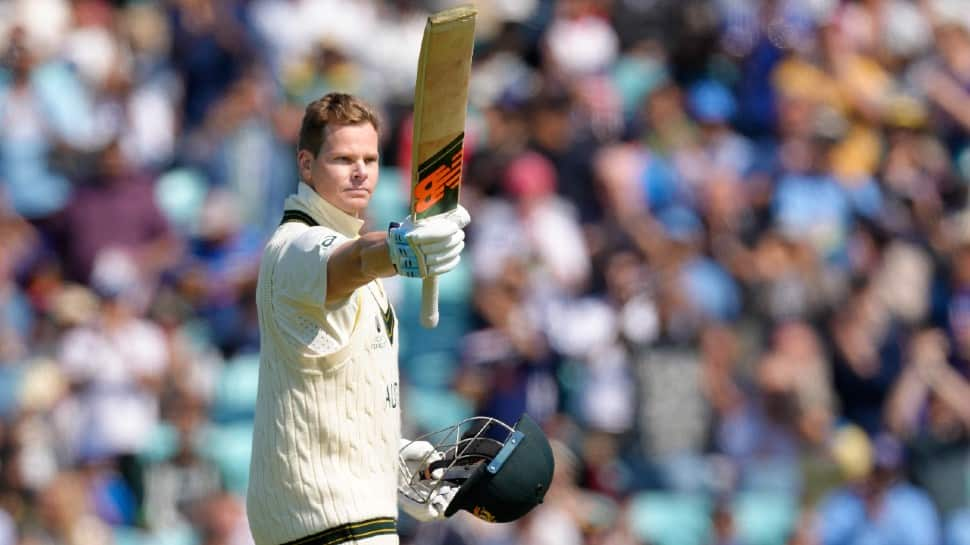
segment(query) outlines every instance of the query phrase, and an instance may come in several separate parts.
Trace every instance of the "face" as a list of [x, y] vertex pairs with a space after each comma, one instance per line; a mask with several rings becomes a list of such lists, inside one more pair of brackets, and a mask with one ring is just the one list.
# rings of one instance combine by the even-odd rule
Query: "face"
[[358, 216], [367, 206], [378, 181], [379, 167], [378, 134], [374, 127], [368, 123], [353, 125], [342, 125], [327, 127], [324, 142], [316, 156], [305, 150], [299, 151], [297, 158], [301, 179], [309, 185], [326, 201], [351, 215]]

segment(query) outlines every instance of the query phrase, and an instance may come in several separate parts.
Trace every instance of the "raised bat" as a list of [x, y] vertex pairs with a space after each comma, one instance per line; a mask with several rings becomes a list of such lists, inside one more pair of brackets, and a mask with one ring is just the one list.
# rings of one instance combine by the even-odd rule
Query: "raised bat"
[[[458, 206], [463, 164], [463, 144], [470, 74], [473, 50], [476, 9], [471, 6], [460, 6], [433, 14], [429, 17], [424, 30], [416, 81], [413, 115], [413, 129], [411, 175], [411, 214], [415, 222], [454, 210]], [[438, 319], [438, 278], [433, 276], [424, 279], [422, 289], [421, 324], [429, 328], [437, 327]]]

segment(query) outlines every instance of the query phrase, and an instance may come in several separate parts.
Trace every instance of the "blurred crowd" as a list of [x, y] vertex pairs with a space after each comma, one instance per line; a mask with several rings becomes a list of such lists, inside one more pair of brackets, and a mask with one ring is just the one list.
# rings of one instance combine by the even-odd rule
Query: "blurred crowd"
[[[967, 0], [480, 0], [461, 199], [473, 217], [463, 266], [441, 279], [441, 326], [429, 331], [416, 325], [421, 282], [393, 278], [385, 283], [399, 313], [405, 434], [413, 437], [478, 413], [513, 422], [525, 411], [540, 421], [554, 442], [557, 476], [544, 504], [516, 524], [489, 525], [464, 514], [434, 525], [400, 520], [403, 544], [433, 545], [970, 545], [970, 16]], [[304, 104], [331, 90], [355, 93], [375, 105], [383, 118], [381, 183], [371, 205], [369, 230], [407, 214], [413, 82], [425, 17], [455, 2], [436, 0], [0, 0], [0, 545], [249, 545], [244, 504], [260, 348], [253, 295], [261, 247], [279, 221], [283, 197], [296, 190], [295, 145]]]

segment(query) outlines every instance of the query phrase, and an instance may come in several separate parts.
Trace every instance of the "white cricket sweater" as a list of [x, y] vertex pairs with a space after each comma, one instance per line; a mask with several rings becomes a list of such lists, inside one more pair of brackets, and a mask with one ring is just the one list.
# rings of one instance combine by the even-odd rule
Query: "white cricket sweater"
[[[346, 300], [330, 307], [325, 306], [327, 261], [332, 251], [348, 240], [357, 238], [363, 222], [333, 207], [302, 182], [297, 193], [287, 199], [285, 209], [303, 212], [321, 225], [312, 227], [300, 222], [282, 223], [265, 247], [259, 274], [257, 300], [261, 342], [259, 384], [247, 505], [250, 526], [256, 545], [278, 545], [336, 527], [382, 517], [397, 518], [397, 450], [400, 438], [396, 320], [379, 280], [362, 287]], [[397, 545], [398, 536], [384, 534], [366, 538], [367, 545]]]

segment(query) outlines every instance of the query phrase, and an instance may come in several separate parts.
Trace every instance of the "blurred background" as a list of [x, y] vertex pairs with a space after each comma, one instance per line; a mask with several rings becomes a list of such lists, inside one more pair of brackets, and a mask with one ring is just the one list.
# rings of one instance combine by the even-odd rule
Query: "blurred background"
[[[489, 525], [465, 514], [434, 525], [400, 521], [405, 545], [968, 545], [970, 537], [970, 1], [958, 0], [480, 0], [462, 201], [474, 217], [462, 266], [441, 280], [441, 326], [429, 331], [417, 326], [420, 281], [386, 281], [399, 313], [405, 433], [412, 437], [478, 413], [513, 422], [525, 411], [541, 422], [554, 442], [557, 477], [545, 503], [516, 524]], [[407, 213], [412, 88], [425, 17], [454, 2], [405, 0], [0, 0], [0, 545], [249, 545], [244, 505], [258, 369], [258, 334], [253, 296], [261, 247], [279, 220], [283, 198], [296, 189], [295, 144], [304, 105], [330, 90], [352, 92], [375, 104], [383, 118], [381, 183], [371, 206], [368, 229], [380, 229]]]

